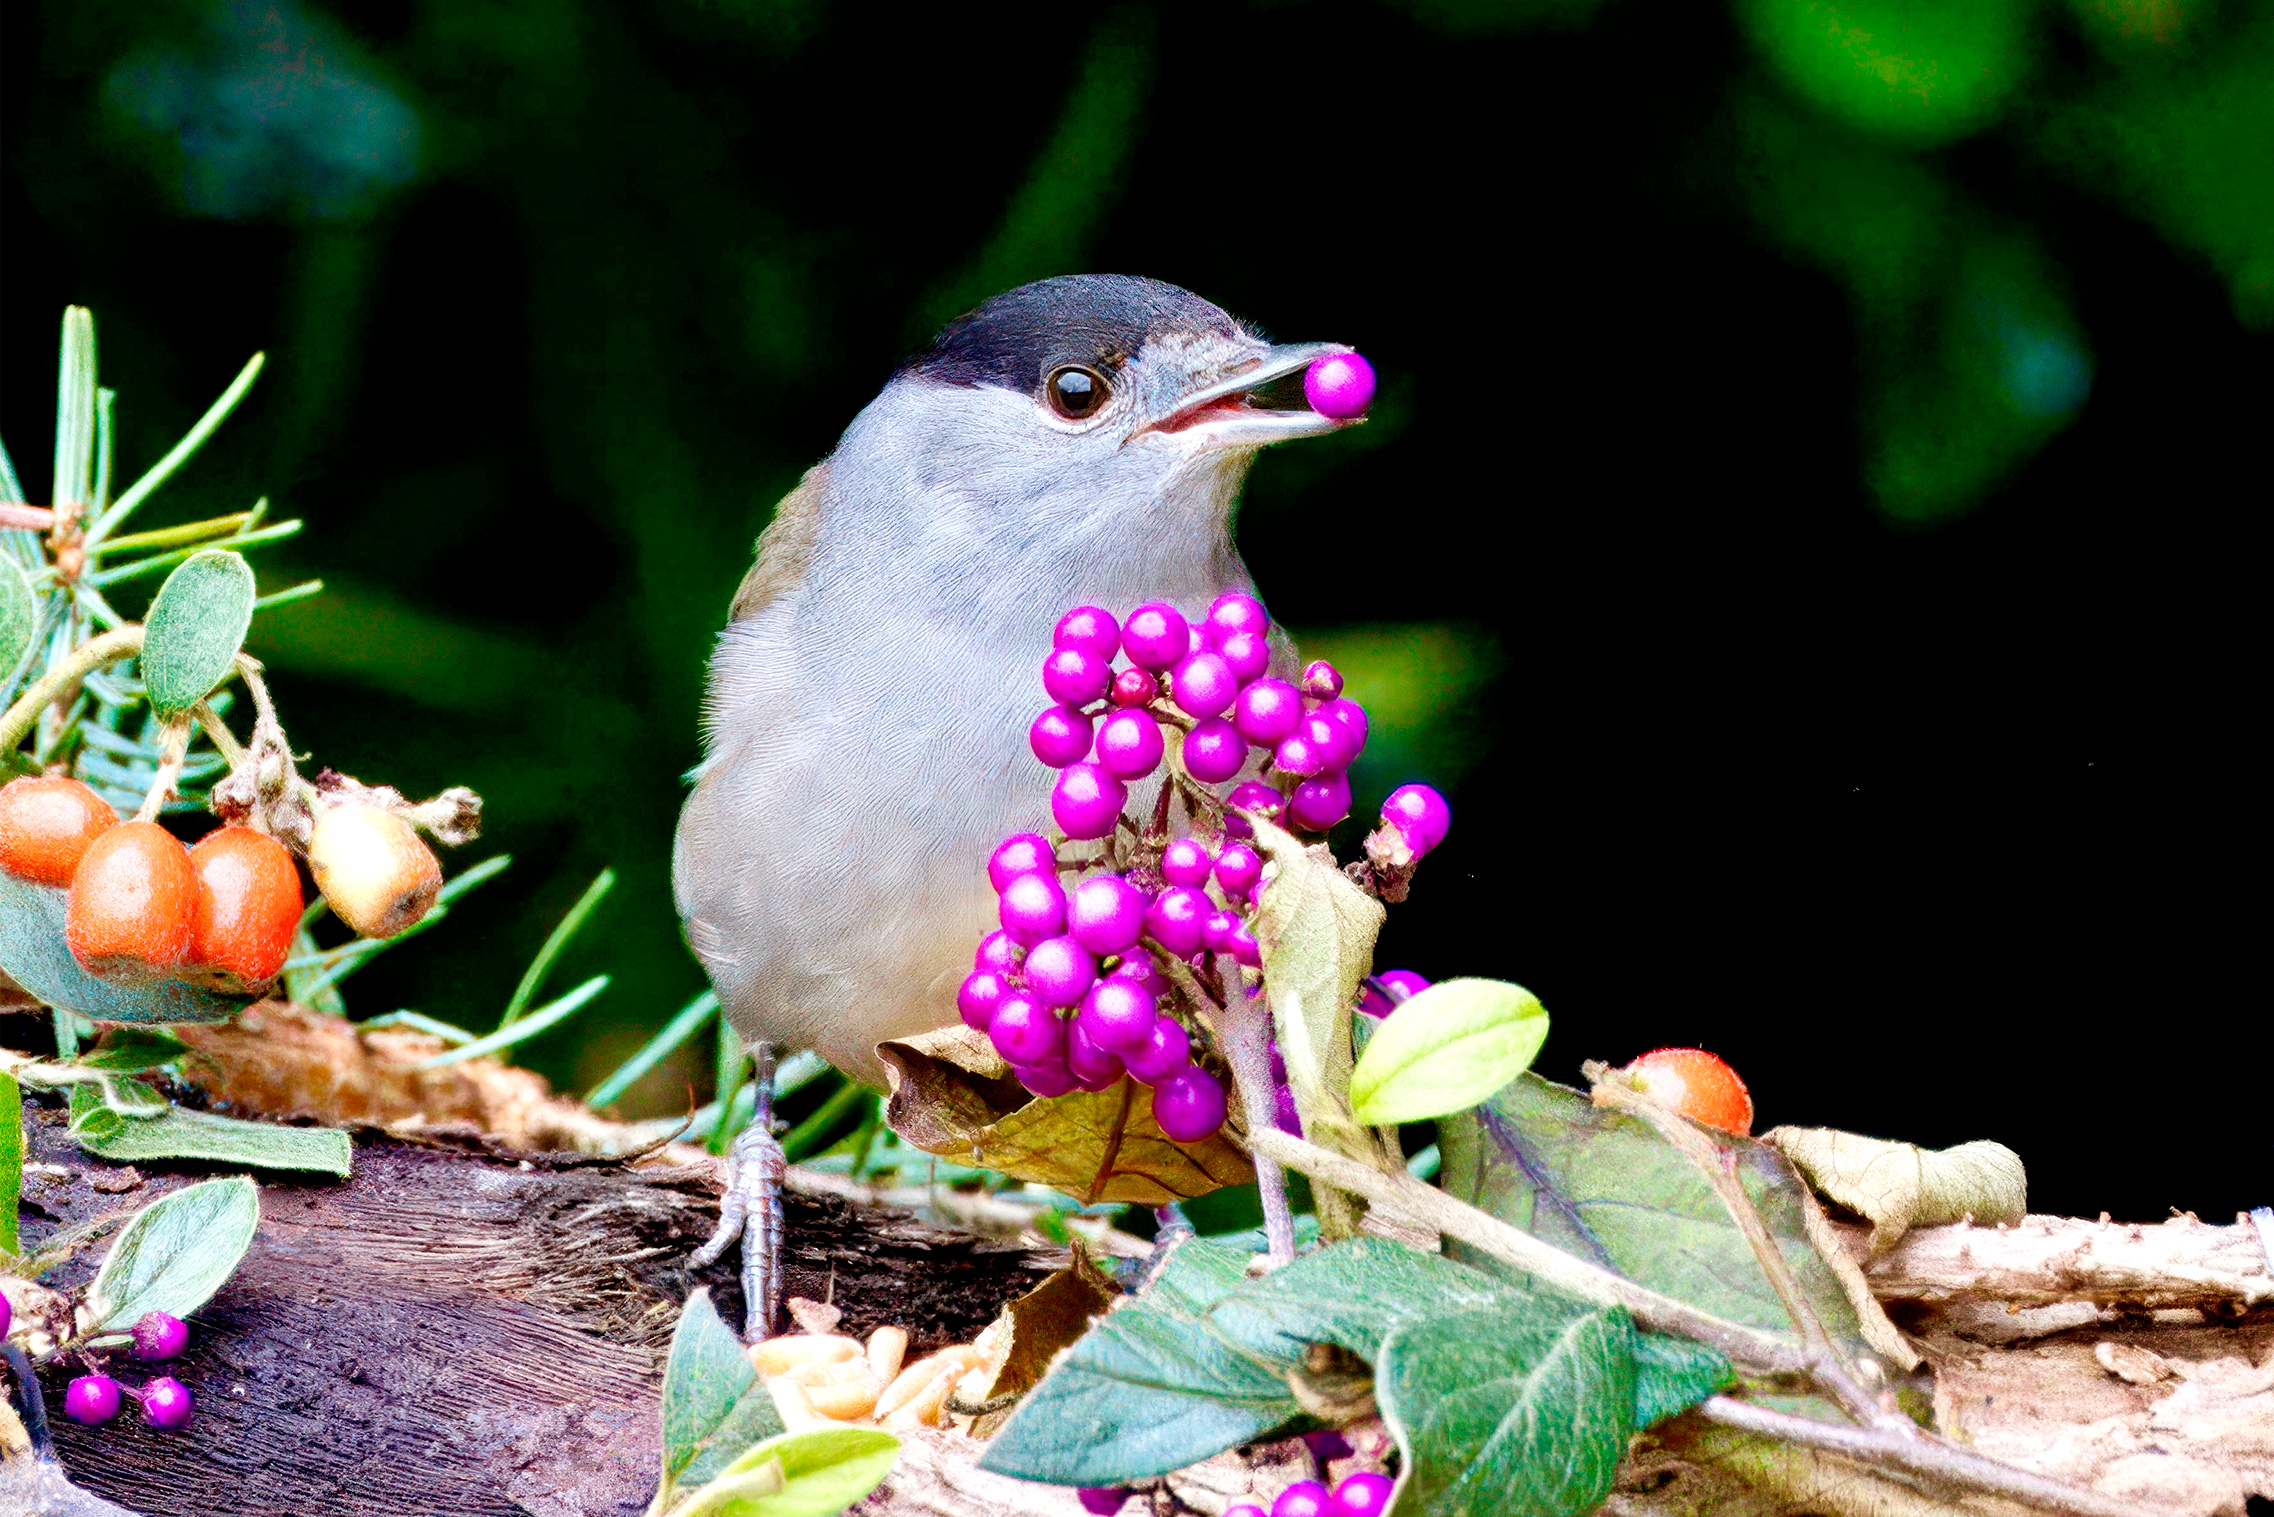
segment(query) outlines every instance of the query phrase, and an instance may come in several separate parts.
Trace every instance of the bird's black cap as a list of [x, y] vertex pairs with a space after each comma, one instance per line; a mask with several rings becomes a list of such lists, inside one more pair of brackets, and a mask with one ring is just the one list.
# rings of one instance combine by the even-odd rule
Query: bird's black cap
[[1033, 391], [1052, 368], [1075, 362], [1111, 374], [1150, 339], [1176, 333], [1237, 338], [1254, 335], [1220, 308], [1181, 288], [1153, 279], [1121, 275], [1074, 275], [1041, 280], [998, 295], [949, 324], [926, 351], [906, 361], [897, 373], [954, 385], [993, 385], [1024, 393]]

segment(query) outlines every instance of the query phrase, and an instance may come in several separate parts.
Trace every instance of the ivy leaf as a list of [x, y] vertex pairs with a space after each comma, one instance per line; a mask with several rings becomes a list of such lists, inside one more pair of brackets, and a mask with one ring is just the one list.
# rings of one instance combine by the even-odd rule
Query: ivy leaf
[[20, 1087], [12, 1075], [0, 1069], [0, 1254], [14, 1254], [19, 1250], [18, 1212], [25, 1148]]
[[88, 1304], [96, 1325], [123, 1330], [149, 1311], [161, 1311], [182, 1319], [191, 1316], [225, 1283], [249, 1247], [260, 1218], [259, 1193], [253, 1181], [242, 1176], [204, 1181], [170, 1193], [144, 1207], [126, 1224], [90, 1286]]
[[1978, 1140], [1939, 1151], [1828, 1129], [1781, 1127], [1764, 1134], [1762, 1141], [1786, 1154], [1823, 1196], [1872, 1222], [1869, 1250], [1874, 1257], [1893, 1245], [1909, 1228], [1954, 1223], [1969, 1217], [1981, 1225], [2019, 1223], [2026, 1214], [2026, 1172], [2019, 1156], [1999, 1143]]
[[70, 954], [64, 934], [69, 890], [0, 874], [0, 970], [41, 1003], [72, 1012], [90, 1020], [143, 1024], [220, 1022], [235, 1015], [256, 998], [221, 996], [184, 982], [168, 980], [141, 986], [111, 985], [88, 974]]
[[0, 559], [0, 694], [6, 693], [13, 675], [35, 636], [38, 614], [37, 598], [23, 572], [13, 561]]
[[959, 1025], [908, 1039], [886, 1041], [877, 1050], [892, 1091], [885, 1119], [894, 1132], [918, 1148], [957, 1163], [988, 1168], [1079, 1196], [1088, 1195], [1111, 1149], [1113, 1170], [1095, 1199], [1158, 1206], [1254, 1179], [1246, 1155], [1223, 1133], [1196, 1144], [1178, 1144], [1162, 1133], [1152, 1116], [1153, 1091], [1128, 1080], [1099, 1093], [1080, 1092], [1052, 1099], [1035, 1098], [1020, 1085], [984, 1035]]
[[723, 1472], [754, 1446], [785, 1431], [770, 1394], [758, 1382], [742, 1343], [718, 1316], [706, 1289], [698, 1288], [689, 1296], [673, 1335], [666, 1366], [662, 1408], [664, 1450], [661, 1489], [666, 1494], [679, 1484], [698, 1485]]
[[[1791, 1333], [1792, 1322], [1744, 1237], [1704, 1174], [1644, 1121], [1591, 1103], [1586, 1095], [1527, 1073], [1472, 1110], [1439, 1120], [1444, 1190], [1566, 1251], [1714, 1314], [1770, 1332]], [[1832, 1337], [1856, 1349], [1868, 1347], [1907, 1372], [1917, 1361], [1875, 1302], [1846, 1253], [1813, 1243], [1810, 1216], [1822, 1217], [1791, 1164], [1775, 1150], [1751, 1139], [1717, 1136], [1812, 1310]], [[1449, 1242], [1447, 1252], [1498, 1273], [1507, 1269]]]
[[170, 1063], [187, 1051], [187, 1045], [161, 1028], [121, 1027], [106, 1030], [95, 1048], [80, 1054], [74, 1062], [86, 1067], [119, 1072], [134, 1072]]
[[1548, 1013], [1535, 997], [1522, 987], [1500, 981], [1464, 978], [1437, 983], [1412, 996], [1376, 1029], [1350, 1078], [1351, 1102], [1358, 1120], [1375, 1126], [1431, 1119], [1475, 1106], [1529, 1068], [1548, 1035]]
[[241, 1165], [261, 1169], [324, 1172], [346, 1179], [351, 1171], [352, 1142], [348, 1133], [335, 1128], [290, 1126], [231, 1118], [168, 1105], [157, 1115], [102, 1122], [102, 1113], [83, 1125], [78, 1120], [81, 1087], [74, 1088], [74, 1140], [82, 1150], [120, 1164], [168, 1160], [190, 1160]]
[[698, 1517], [835, 1517], [872, 1492], [892, 1470], [901, 1444], [895, 1436], [872, 1428], [838, 1427], [776, 1436], [749, 1450], [725, 1472], [691, 1496], [676, 1512]]
[[170, 574], [154, 598], [147, 614], [140, 668], [152, 710], [162, 718], [179, 715], [207, 697], [229, 674], [250, 624], [257, 592], [253, 571], [239, 553], [210, 548], [191, 555]]

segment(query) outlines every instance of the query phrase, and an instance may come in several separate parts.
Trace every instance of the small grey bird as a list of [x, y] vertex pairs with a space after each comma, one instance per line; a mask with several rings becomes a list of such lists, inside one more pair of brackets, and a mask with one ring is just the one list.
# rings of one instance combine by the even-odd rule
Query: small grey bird
[[1306, 409], [1263, 409], [1253, 393], [1346, 346], [1272, 344], [1210, 303], [1158, 280], [1101, 275], [1052, 278], [1000, 295], [952, 323], [857, 415], [832, 454], [779, 504], [711, 661], [704, 760], [677, 830], [673, 884], [688, 938], [757, 1065], [758, 1115], [738, 1140], [719, 1229], [696, 1260], [714, 1260], [756, 1218], [742, 1261], [750, 1337], [771, 1332], [779, 1301], [781, 1151], [771, 1131], [770, 1079], [778, 1050], [809, 1047], [859, 1081], [883, 1084], [876, 1044], [955, 1022], [954, 993], [995, 913], [983, 863], [998, 840], [1046, 820], [1049, 774], [1026, 746], [1055, 619], [1068, 607], [1170, 600], [1195, 619], [1219, 593], [1254, 588], [1231, 537], [1236, 494], [1259, 447], [1348, 425]]

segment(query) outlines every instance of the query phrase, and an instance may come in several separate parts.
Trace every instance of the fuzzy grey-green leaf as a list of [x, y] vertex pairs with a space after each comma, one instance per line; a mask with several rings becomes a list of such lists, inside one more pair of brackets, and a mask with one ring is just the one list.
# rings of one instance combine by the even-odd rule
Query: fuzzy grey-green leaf
[[1353, 1110], [1361, 1122], [1378, 1125], [1431, 1119], [1473, 1107], [1529, 1068], [1548, 1034], [1548, 1014], [1536, 997], [1522, 987], [1501, 981], [1463, 978], [1436, 983], [1411, 997], [1377, 1028], [1353, 1072], [1350, 1085]]
[[662, 1407], [664, 1487], [700, 1485], [723, 1472], [753, 1446], [784, 1431], [770, 1394], [759, 1384], [739, 1338], [721, 1321], [705, 1289], [698, 1288], [690, 1295], [675, 1328], [666, 1365]]
[[146, 617], [141, 669], [152, 709], [162, 717], [183, 713], [210, 694], [228, 674], [249, 627], [257, 592], [253, 571], [240, 554], [218, 549], [195, 553], [172, 572], [161, 587]]
[[204, 1181], [161, 1197], [138, 1212], [120, 1233], [89, 1289], [99, 1325], [116, 1328], [128, 1327], [149, 1311], [160, 1311], [185, 1319], [199, 1309], [228, 1279], [252, 1240], [260, 1215], [258, 1191], [252, 1180], [242, 1176]]
[[231, 1118], [172, 1106], [157, 1116], [124, 1122], [121, 1126], [76, 1130], [73, 1138], [83, 1150], [117, 1163], [142, 1163], [157, 1160], [189, 1160], [244, 1165], [261, 1169], [325, 1172], [345, 1179], [351, 1172], [352, 1143], [347, 1133], [335, 1128], [289, 1126]]
[[222, 996], [183, 981], [167, 980], [141, 986], [113, 985], [90, 976], [69, 953], [65, 937], [68, 891], [62, 887], [45, 885], [0, 873], [0, 970], [43, 1004], [68, 1010], [93, 1021], [136, 1023], [206, 1023], [227, 1020], [249, 1004], [251, 998]]
[[38, 612], [36, 596], [21, 569], [11, 561], [0, 558], [0, 694], [6, 694], [8, 677], [14, 672], [35, 635]]

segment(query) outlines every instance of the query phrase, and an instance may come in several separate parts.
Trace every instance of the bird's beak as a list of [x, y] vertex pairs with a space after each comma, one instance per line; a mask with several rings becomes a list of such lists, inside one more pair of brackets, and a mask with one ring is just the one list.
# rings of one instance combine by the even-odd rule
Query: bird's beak
[[1301, 373], [1319, 358], [1355, 351], [1337, 342], [1273, 345], [1252, 368], [1179, 397], [1172, 412], [1140, 429], [1136, 435], [1152, 432], [1175, 436], [1200, 447], [1230, 449], [1256, 448], [1279, 441], [1327, 434], [1357, 423], [1361, 418], [1335, 419], [1310, 409], [1267, 409], [1254, 404], [1254, 391]]

